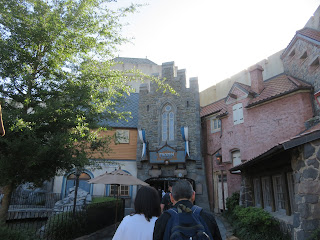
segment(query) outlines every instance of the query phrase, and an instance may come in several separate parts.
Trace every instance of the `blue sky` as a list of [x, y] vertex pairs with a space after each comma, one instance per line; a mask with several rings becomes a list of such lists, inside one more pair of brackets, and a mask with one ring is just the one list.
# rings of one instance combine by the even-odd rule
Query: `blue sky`
[[119, 56], [124, 57], [148, 58], [158, 64], [165, 62], [173, 61], [181, 69], [186, 69], [188, 77], [199, 77], [200, 91], [233, 75], [263, 59], [285, 48], [293, 37], [296, 31], [302, 28], [313, 14], [319, 5], [320, 0], [270, 0], [266, 1], [252, 0], [197, 0], [119, 0], [113, 5], [124, 6], [132, 3], [148, 3], [148, 5], [141, 7], [139, 11], [126, 19], [129, 25], [124, 28], [124, 35], [134, 38], [131, 44], [126, 44], [120, 48]]

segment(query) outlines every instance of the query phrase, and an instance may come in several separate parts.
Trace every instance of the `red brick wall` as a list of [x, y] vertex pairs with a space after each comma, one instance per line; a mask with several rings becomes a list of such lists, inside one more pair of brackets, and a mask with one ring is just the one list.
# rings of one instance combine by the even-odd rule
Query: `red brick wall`
[[[248, 98], [244, 99], [228, 105], [228, 116], [222, 119], [222, 133], [211, 133], [210, 126], [210, 119], [208, 118], [205, 122], [207, 126], [206, 131], [207, 140], [203, 142], [206, 144], [207, 153], [212, 154], [221, 148], [222, 157], [224, 164], [218, 166], [213, 156], [213, 165], [214, 171], [219, 170], [227, 170], [228, 192], [229, 197], [234, 192], [240, 190], [240, 175], [232, 174], [228, 171], [232, 166], [231, 152], [235, 149], [240, 150], [242, 160], [249, 160], [263, 153], [277, 144], [294, 136], [304, 130], [304, 122], [313, 116], [310, 93], [306, 92], [300, 92], [248, 109], [244, 107], [250, 99]], [[243, 102], [243, 109], [244, 123], [236, 125], [233, 124], [232, 105]], [[210, 183], [208, 190], [210, 202], [213, 201], [213, 190]], [[210, 176], [207, 180], [212, 183], [212, 169], [206, 169], [206, 173]], [[205, 161], [212, 161], [211, 157], [207, 155]], [[212, 164], [205, 164], [211, 168]]]

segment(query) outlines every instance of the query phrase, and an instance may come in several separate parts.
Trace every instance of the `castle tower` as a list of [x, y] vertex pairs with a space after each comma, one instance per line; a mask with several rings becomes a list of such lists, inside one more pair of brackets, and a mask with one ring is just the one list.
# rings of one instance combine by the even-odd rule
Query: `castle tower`
[[178, 92], [176, 95], [169, 92], [164, 92], [154, 83], [140, 85], [139, 114], [139, 120], [138, 124], [139, 134], [139, 139], [137, 149], [137, 159], [138, 177], [156, 188], [167, 190], [167, 185], [168, 181], [175, 181], [179, 179], [187, 179], [192, 183], [196, 192], [196, 203], [201, 206], [208, 209], [208, 202], [203, 162], [201, 154], [200, 135], [201, 130], [200, 119], [199, 90], [197, 77], [189, 80], [189, 88], [186, 88], [186, 71], [177, 69], [173, 62], [162, 63], [162, 71], [161, 78]]

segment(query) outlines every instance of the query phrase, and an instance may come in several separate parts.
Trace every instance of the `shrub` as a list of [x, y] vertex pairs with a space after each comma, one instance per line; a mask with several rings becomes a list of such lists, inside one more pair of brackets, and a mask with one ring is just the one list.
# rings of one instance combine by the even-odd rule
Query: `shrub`
[[91, 204], [105, 202], [115, 201], [115, 198], [111, 197], [94, 197], [92, 200]]
[[13, 230], [6, 227], [0, 227], [0, 239], [7, 240], [34, 240], [35, 238], [34, 234], [33, 234], [30, 232], [24, 230], [24, 231]]
[[313, 232], [311, 236], [308, 240], [319, 240], [320, 238], [320, 228], [317, 229]]
[[239, 205], [240, 193], [238, 192], [234, 192], [230, 198], [229, 196], [226, 200], [226, 206], [229, 212], [232, 212], [235, 208], [235, 207]]
[[245, 240], [257, 240], [255, 239], [264, 240], [285, 240], [290, 238], [281, 232], [279, 222], [274, 219], [269, 213], [260, 208], [250, 207], [245, 208], [237, 205], [234, 209], [232, 214], [235, 219], [233, 226], [234, 226], [235, 233], [240, 239]]

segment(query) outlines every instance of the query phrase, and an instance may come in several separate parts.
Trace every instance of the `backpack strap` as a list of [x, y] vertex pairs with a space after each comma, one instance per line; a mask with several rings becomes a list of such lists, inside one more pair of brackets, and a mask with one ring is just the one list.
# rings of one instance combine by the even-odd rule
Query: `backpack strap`
[[193, 205], [192, 209], [191, 207], [192, 212], [198, 216], [200, 216], [200, 214], [202, 210], [202, 208], [196, 205]]
[[192, 210], [194, 215], [198, 218], [204, 227], [205, 229], [205, 231], [210, 239], [213, 239], [213, 237], [212, 237], [210, 229], [209, 230], [208, 226], [204, 220], [200, 215], [200, 214], [203, 209], [200, 207], [196, 205], [195, 205], [190, 209]]
[[167, 210], [162, 214], [169, 214], [170, 216], [170, 218], [166, 225], [166, 226], [163, 239], [170, 239], [171, 232], [172, 226], [173, 226], [175, 221], [176, 221], [176, 218], [178, 214], [178, 210], [175, 208], [171, 208]]

